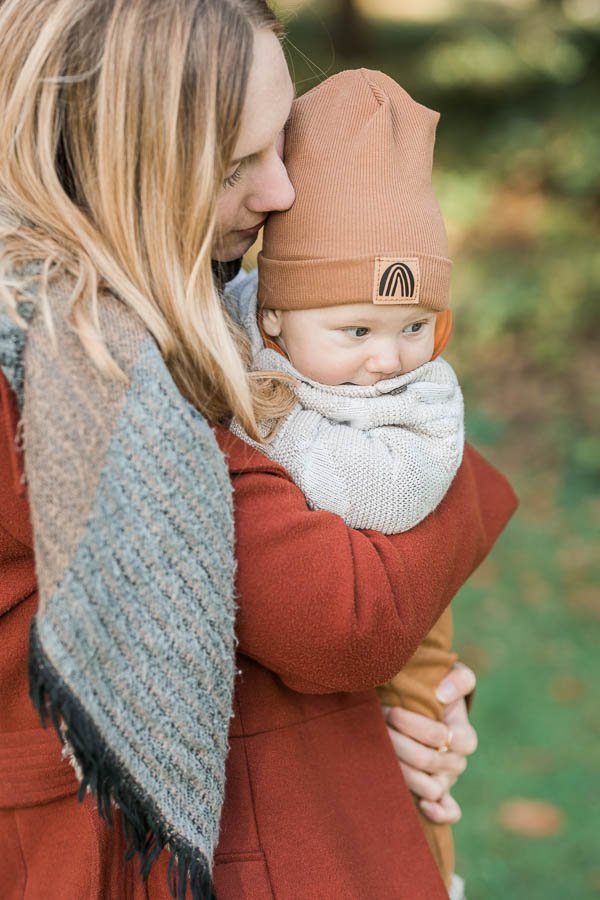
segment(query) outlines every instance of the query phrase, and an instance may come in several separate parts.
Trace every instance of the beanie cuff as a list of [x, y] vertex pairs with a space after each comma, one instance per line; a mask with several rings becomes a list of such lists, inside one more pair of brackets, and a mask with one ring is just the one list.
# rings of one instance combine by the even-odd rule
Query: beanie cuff
[[[258, 307], [274, 309], [304, 309], [355, 303], [373, 302], [374, 282], [383, 260], [392, 262], [393, 258], [390, 254], [365, 256], [347, 259], [342, 258], [294, 260], [275, 260], [268, 258], [261, 252], [258, 256], [259, 279], [258, 284]], [[450, 277], [452, 262], [448, 258], [407, 252], [401, 258], [418, 261], [419, 283], [418, 297], [401, 299], [391, 302], [415, 304], [438, 311], [448, 308], [450, 296]]]

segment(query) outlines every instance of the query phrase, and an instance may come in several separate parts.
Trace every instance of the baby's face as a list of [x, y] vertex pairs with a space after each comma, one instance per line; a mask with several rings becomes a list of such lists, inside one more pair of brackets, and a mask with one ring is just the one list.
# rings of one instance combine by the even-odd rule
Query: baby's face
[[352, 384], [366, 386], [409, 372], [430, 360], [433, 355], [436, 313], [416, 305], [375, 305], [370, 302], [302, 310], [263, 310], [263, 328], [284, 350], [295, 368], [310, 379], [328, 385]]

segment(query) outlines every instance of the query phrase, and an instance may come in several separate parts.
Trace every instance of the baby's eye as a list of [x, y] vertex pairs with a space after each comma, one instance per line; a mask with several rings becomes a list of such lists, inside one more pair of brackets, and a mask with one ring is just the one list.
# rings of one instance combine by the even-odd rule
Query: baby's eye
[[407, 326], [403, 329], [404, 333], [413, 334], [417, 334], [422, 330], [424, 323], [422, 322], [416, 322], [418, 323], [413, 323]]
[[369, 328], [365, 327], [350, 327], [345, 329], [344, 329], [348, 334], [354, 337], [360, 338], [366, 336], [369, 332]]

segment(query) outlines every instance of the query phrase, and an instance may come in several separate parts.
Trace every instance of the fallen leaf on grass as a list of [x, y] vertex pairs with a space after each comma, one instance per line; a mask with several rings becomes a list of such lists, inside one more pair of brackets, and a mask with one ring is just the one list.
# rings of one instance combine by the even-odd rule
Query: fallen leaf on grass
[[560, 833], [564, 827], [564, 812], [555, 805], [539, 800], [523, 798], [514, 798], [502, 804], [499, 810], [499, 821], [505, 829], [525, 837], [540, 838], [554, 836]]
[[594, 618], [600, 618], [600, 592], [597, 587], [590, 585], [568, 590], [567, 589], [566, 598], [567, 602], [578, 612], [582, 612], [589, 615]]
[[580, 680], [573, 676], [569, 675], [563, 675], [555, 677], [550, 683], [550, 691], [553, 698], [558, 702], [564, 704], [570, 704], [579, 698], [584, 690], [584, 686]]
[[599, 868], [594, 870], [590, 871], [586, 878], [586, 882], [590, 890], [596, 894], [600, 894], [600, 872]]

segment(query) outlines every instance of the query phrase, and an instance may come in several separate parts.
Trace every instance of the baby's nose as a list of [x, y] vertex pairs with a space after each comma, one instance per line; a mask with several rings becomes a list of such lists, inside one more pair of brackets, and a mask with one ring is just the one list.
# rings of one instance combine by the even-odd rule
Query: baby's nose
[[390, 342], [378, 348], [378, 350], [371, 355], [366, 365], [367, 370], [372, 373], [378, 373], [387, 377], [402, 374], [402, 363], [399, 350], [395, 342]]

